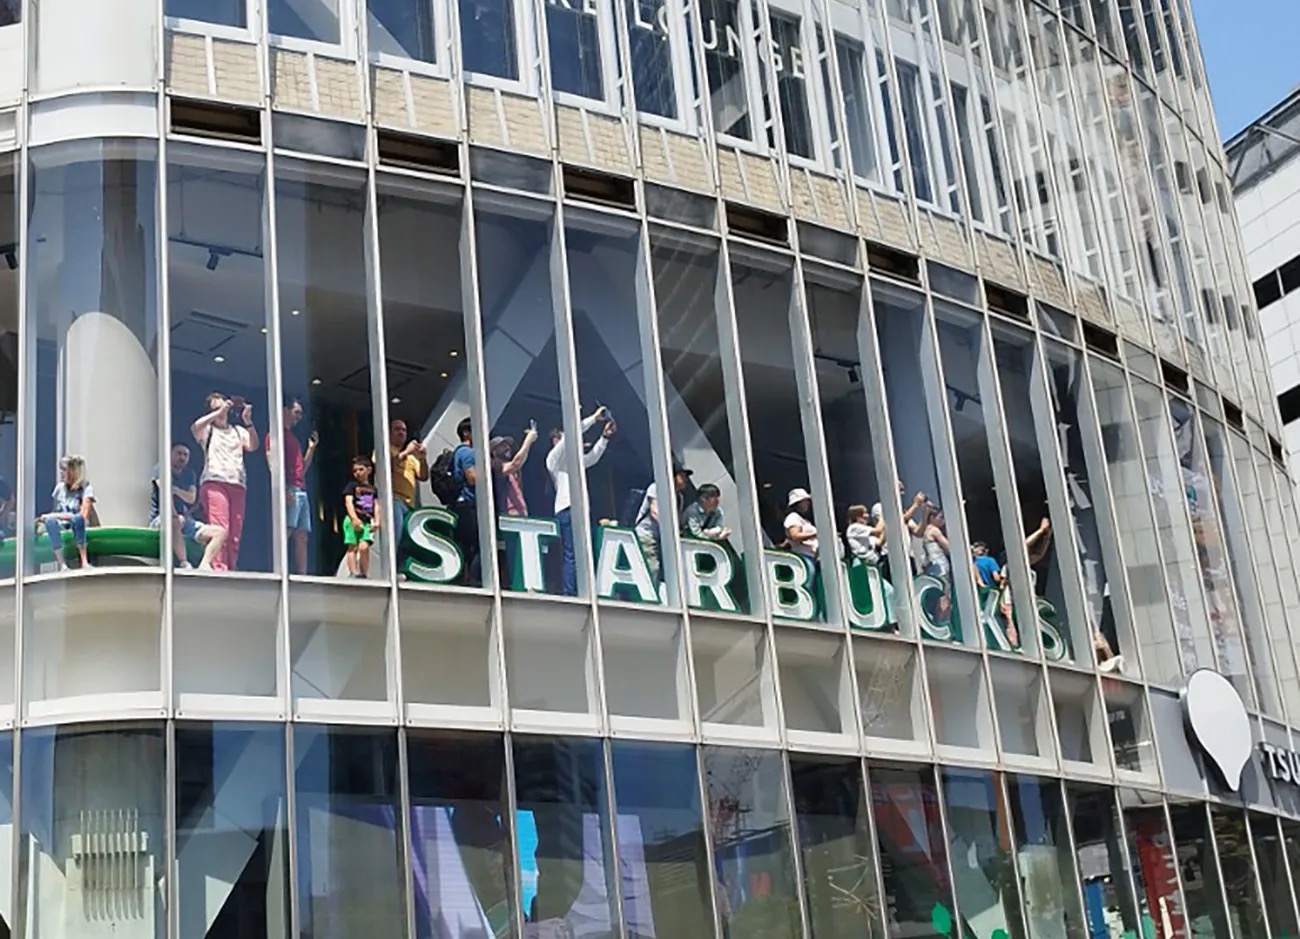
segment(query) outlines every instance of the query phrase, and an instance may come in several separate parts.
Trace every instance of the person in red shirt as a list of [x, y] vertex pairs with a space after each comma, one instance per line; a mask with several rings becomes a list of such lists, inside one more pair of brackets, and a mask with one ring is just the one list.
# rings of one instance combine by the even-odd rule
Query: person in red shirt
[[[309, 435], [305, 452], [293, 430], [301, 422], [304, 412], [300, 398], [291, 396], [286, 398], [282, 411], [285, 458], [283, 462], [285, 475], [286, 527], [290, 545], [294, 573], [306, 574], [308, 565], [308, 539], [312, 528], [310, 503], [305, 486], [305, 476], [312, 462], [320, 438], [314, 428]], [[266, 434], [266, 448], [269, 459], [272, 449], [272, 433]]]

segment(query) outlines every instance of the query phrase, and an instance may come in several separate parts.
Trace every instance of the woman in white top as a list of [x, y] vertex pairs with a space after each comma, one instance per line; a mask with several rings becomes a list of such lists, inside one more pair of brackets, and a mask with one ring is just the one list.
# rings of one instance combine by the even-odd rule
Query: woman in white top
[[815, 563], [818, 555], [818, 547], [817, 530], [811, 521], [812, 511], [811, 495], [806, 489], [796, 488], [789, 492], [787, 504], [789, 511], [784, 521], [784, 526], [788, 543], [791, 551], [802, 556], [811, 563]]
[[852, 559], [859, 559], [872, 564], [879, 564], [884, 533], [884, 522], [878, 516], [869, 518], [867, 508], [863, 505], [851, 505], [848, 510], [845, 536]]
[[259, 449], [259, 436], [252, 422], [252, 405], [239, 398], [237, 412], [242, 424], [234, 427], [230, 422], [230, 412], [237, 402], [216, 391], [207, 397], [208, 412], [193, 422], [190, 430], [203, 451], [204, 464], [199, 486], [199, 500], [207, 522], [226, 529], [228, 536], [224, 546], [211, 563], [212, 569], [220, 571], [236, 568], [245, 513], [247, 480], [244, 460], [245, 454]]

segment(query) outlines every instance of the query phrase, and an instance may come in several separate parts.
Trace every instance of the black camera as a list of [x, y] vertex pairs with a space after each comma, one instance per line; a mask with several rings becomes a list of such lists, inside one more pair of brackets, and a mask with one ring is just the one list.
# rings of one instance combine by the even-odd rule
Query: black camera
[[238, 421], [243, 421], [243, 411], [247, 404], [246, 400], [241, 396], [233, 396], [230, 400], [230, 407], [228, 415], [231, 420]]

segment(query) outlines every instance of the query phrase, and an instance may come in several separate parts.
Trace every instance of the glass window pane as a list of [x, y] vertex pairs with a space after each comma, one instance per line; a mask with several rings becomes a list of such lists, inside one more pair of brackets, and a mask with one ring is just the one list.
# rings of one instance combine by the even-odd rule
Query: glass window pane
[[952, 935], [955, 918], [939, 796], [930, 767], [873, 767], [870, 776], [873, 812], [884, 886], [886, 931], [890, 939], [906, 939], [933, 934]]
[[776, 751], [714, 747], [706, 747], [701, 751], [709, 801], [709, 812], [723, 939], [738, 939], [758, 935], [778, 939], [803, 935], [797, 888], [782, 754]]
[[847, 719], [852, 709], [852, 698], [846, 669], [844, 641], [842, 637], [811, 634], [805, 630], [777, 628], [776, 645], [785, 721], [788, 730], [794, 733], [845, 734], [851, 732], [852, 721]]
[[[178, 563], [216, 570], [275, 571], [270, 471], [258, 450], [277, 409], [269, 394], [266, 277], [264, 249], [265, 163], [259, 156], [176, 144], [168, 148], [168, 284], [170, 307], [171, 448], [168, 456], [175, 513], [172, 530], [173, 550]], [[251, 423], [245, 423], [243, 403], [247, 405]]]
[[612, 11], [607, 4], [557, 2], [544, 5], [549, 48], [552, 86], [556, 92], [567, 93], [599, 101], [604, 99], [602, 65], [602, 52], [600, 11]]
[[617, 934], [618, 920], [610, 830], [602, 741], [598, 739], [515, 738], [512, 745], [516, 800], [514, 830], [519, 845], [520, 898], [526, 934], [589, 936], [593, 939], [610, 939]]
[[1016, 843], [1018, 871], [1025, 897], [1025, 910], [1029, 935], [1036, 939], [1083, 938], [1085, 934], [1078, 883], [1067, 820], [1067, 810], [1058, 780], [1014, 775], [1007, 777], [1008, 795]]
[[180, 934], [215, 939], [233, 934], [250, 939], [276, 939], [289, 933], [288, 821], [286, 799], [285, 729], [282, 725], [178, 724], [175, 735], [177, 864]]
[[[805, 301], [812, 341], [821, 416], [832, 490], [831, 507], [839, 527], [835, 538], [826, 537], [827, 551], [840, 554], [840, 537], [845, 538], [849, 621], [858, 628], [897, 632], [894, 576], [907, 577], [905, 550], [891, 551], [880, 493], [892, 491], [880, 453], [874, 443], [864, 378], [868, 378], [858, 353], [860, 290], [835, 289], [810, 279], [806, 280]], [[890, 561], [898, 557], [899, 570], [895, 572]]]
[[597, 712], [596, 672], [592, 648], [593, 632], [590, 614], [583, 608], [560, 604], [540, 604], [530, 601], [512, 601], [503, 605], [502, 612], [510, 703], [514, 710], [560, 712], [595, 716]]
[[761, 628], [727, 622], [696, 619], [693, 623], [692, 638], [696, 691], [700, 717], [703, 722], [775, 727], [771, 666], [768, 660], [766, 636]]
[[336, 585], [296, 584], [290, 588], [289, 613], [291, 692], [297, 702], [310, 699], [388, 701], [388, 593], [375, 590], [360, 590]]
[[936, 650], [927, 654], [926, 665], [935, 738], [940, 747], [959, 747], [983, 752], [982, 759], [988, 759], [994, 751], [995, 743], [988, 688], [981, 658], [966, 652]]
[[791, 755], [792, 790], [803, 873], [803, 887], [811, 935], [820, 939], [851, 936], [860, 939], [880, 939], [884, 935], [881, 919], [881, 899], [877, 886], [877, 866], [866, 807], [861, 764], [856, 760], [821, 759]]
[[1098, 419], [1109, 473], [1111, 500], [1121, 539], [1142, 662], [1149, 680], [1176, 684], [1182, 677], [1177, 641], [1159, 553], [1149, 491], [1149, 483], [1124, 375], [1117, 367], [1094, 357], [1089, 360]]
[[1002, 752], [1008, 760], [1027, 757], [1042, 760], [1052, 760], [1052, 734], [1047, 697], [1039, 667], [1000, 659], [991, 659], [989, 665]]
[[[1081, 352], [1056, 342], [1045, 342], [1043, 347], [1062, 471], [1065, 477], [1067, 499], [1079, 557], [1089, 624], [1091, 653], [1100, 670], [1124, 672], [1126, 646], [1131, 644], [1132, 628], [1124, 587], [1111, 576], [1122, 567], [1117, 535], [1104, 504], [1099, 509], [1098, 500], [1106, 490], [1106, 469], [1100, 440], [1096, 435], [1095, 411], [1087, 387]], [[1126, 667], [1136, 671], [1136, 662]], [[1012, 431], [1013, 445], [1017, 435]]]
[[[0, 358], [0, 536], [12, 540], [17, 522], [16, 492], [19, 441], [18, 386], [17, 362], [21, 347], [18, 332], [21, 315], [19, 307], [19, 254], [23, 237], [20, 224], [19, 154], [11, 153], [0, 158], [0, 259], [4, 260], [0, 267], [0, 343], [5, 351]], [[11, 551], [0, 551], [0, 580], [14, 577], [15, 560]]]
[[1116, 769], [1153, 776], [1156, 770], [1156, 758], [1151, 720], [1144, 693], [1140, 685], [1119, 680], [1103, 680], [1103, 692]]
[[505, 757], [502, 738], [495, 735], [416, 732], [408, 734], [407, 748], [410, 794], [411, 855], [417, 939], [475, 939], [480, 936], [494, 936], [501, 939], [514, 935], [514, 873], [507, 803]]
[[[950, 532], [944, 509], [955, 503], [955, 493], [949, 493], [951, 473], [935, 457], [948, 454], [944, 421], [943, 391], [935, 387], [938, 381], [930, 343], [932, 333], [922, 295], [873, 281], [872, 288], [877, 333], [898, 474], [904, 521], [910, 532], [908, 550], [913, 571], [921, 572], [913, 581], [922, 614], [921, 633], [926, 639], [961, 641], [963, 633], [954, 608], [954, 554], [957, 558], [961, 576], [968, 578], [961, 547], [949, 547]], [[905, 561], [897, 549], [890, 563], [900, 569]], [[974, 622], [976, 617], [963, 613], [962, 620]], [[970, 640], [976, 635], [972, 626]]]
[[1192, 935], [1218, 938], [1231, 936], [1206, 813], [1207, 807], [1202, 802], [1182, 805], [1170, 805], [1172, 835], [1176, 845], [1186, 904], [1185, 908], [1189, 930]]
[[[1287, 871], [1287, 865], [1282, 838], [1278, 828], [1278, 821], [1274, 816], [1252, 813], [1250, 817], [1250, 840], [1253, 845], [1271, 934], [1279, 939], [1290, 939], [1300, 934], [1300, 924], [1297, 920], [1296, 908]], [[1283, 822], [1288, 828], [1291, 823]]]
[[684, 628], [680, 617], [618, 609], [601, 612], [600, 623], [607, 709], [615, 723], [620, 717], [657, 719], [684, 722], [690, 718], [692, 689], [686, 678], [686, 656]]
[[[10, 733], [0, 735], [0, 837], [12, 845], [15, 835], [14, 794], [14, 735]], [[13, 935], [15, 920], [12, 909], [8, 907], [0, 913], [0, 934]], [[11, 886], [14, 879], [11, 866], [10, 876]]]
[[998, 929], [1009, 935], [1022, 934], [1019, 887], [1010, 848], [1010, 822], [1001, 795], [1000, 774], [944, 769], [941, 773], [949, 834], [949, 854], [954, 859], [953, 874], [957, 897], [965, 927], [959, 934], [970, 932], [978, 936], [992, 936]]
[[1161, 797], [1155, 793], [1138, 790], [1120, 789], [1120, 799], [1129, 840], [1129, 854], [1133, 864], [1132, 870], [1144, 934], [1160, 939], [1182, 939], [1189, 935], [1187, 914], [1178, 880], [1180, 860], [1170, 839]]
[[431, 63], [437, 61], [437, 53], [433, 5], [425, 0], [367, 0], [367, 40], [371, 53], [382, 53]]
[[267, 0], [267, 20], [269, 32], [274, 36], [290, 37], [324, 43], [337, 44], [341, 42], [340, 33], [339, 0]]
[[[461, 210], [457, 196], [438, 190], [416, 191], [402, 179], [381, 177], [377, 180], [380, 269], [382, 277], [389, 420], [388, 437], [389, 464], [381, 475], [390, 479], [393, 538], [397, 540], [397, 570], [405, 582], [470, 583], [480, 514], [478, 484], [452, 486], [451, 506], [441, 505], [430, 483], [431, 466], [444, 454], [467, 456], [475, 451], [460, 451], [459, 427], [471, 414], [471, 390], [475, 385], [466, 344], [464, 287], [461, 278]], [[499, 497], [505, 480], [494, 472]], [[457, 505], [466, 494], [474, 496], [463, 505]]]
[[826, 617], [821, 568], [823, 541], [828, 557], [835, 557], [834, 543], [826, 537], [834, 527], [815, 510], [820, 499], [814, 498], [802, 427], [801, 394], [795, 356], [795, 317], [800, 317], [800, 301], [793, 294], [793, 272], [783, 258], [760, 256], [738, 260], [733, 254], [732, 275], [739, 342], [762, 531], [766, 577], [770, 582], [773, 615], [787, 619], [823, 621]]
[[475, 73], [513, 80], [519, 78], [515, 0], [458, 0], [461, 41], [462, 69], [471, 75]]
[[241, 583], [236, 589], [212, 578], [178, 578], [173, 582], [172, 639], [172, 683], [180, 709], [185, 707], [183, 696], [216, 694], [271, 698], [280, 696], [279, 653], [283, 641], [280, 585], [273, 582]]
[[289, 567], [292, 573], [384, 579], [386, 566], [373, 546], [379, 543], [378, 531], [386, 523], [371, 454], [375, 454], [375, 403], [373, 399], [368, 336], [364, 173], [280, 160], [275, 171], [282, 380], [285, 394], [278, 416], [282, 423], [283, 452], [275, 457], [275, 433], [267, 433], [266, 450], [284, 475]]
[[394, 731], [296, 724], [292, 732], [295, 763], [298, 922], [300, 939], [344, 939], [363, 935], [375, 939], [398, 939], [405, 935], [404, 886], [397, 773], [397, 739]]
[[849, 153], [854, 176], [880, 183], [880, 170], [878, 166], [875, 103], [873, 99], [874, 77], [870, 71], [870, 60], [860, 42], [835, 35], [835, 51], [845, 112]]
[[675, 70], [676, 61], [684, 57], [676, 47], [681, 41], [670, 5], [653, 0], [626, 0], [627, 39], [636, 107], [639, 112], [670, 118], [679, 118], [677, 85], [679, 78]]
[[500, 690], [495, 623], [490, 601], [481, 597], [452, 597], [409, 591], [399, 598], [398, 617], [401, 633], [401, 658], [403, 674], [403, 697], [407, 703], [487, 708], [499, 705]]
[[[1283, 818], [1281, 825], [1284, 852], [1286, 856], [1285, 862], [1290, 872], [1293, 894], [1297, 884], [1300, 884], [1300, 823]], [[1298, 935], [1297, 931], [1293, 929], [1289, 935]], [[1289, 934], [1282, 933], [1279, 939]]]
[[1117, 928], [1136, 936], [1140, 935], [1137, 903], [1129, 876], [1130, 862], [1119, 819], [1113, 790], [1107, 787], [1067, 784], [1067, 799], [1075, 842], [1075, 855], [1082, 882], [1085, 923], [1089, 937], [1114, 937]]
[[1033, 599], [1015, 612], [1034, 626], [1044, 657], [1051, 661], [1066, 659], [1087, 662], [1093, 641], [1075, 620], [1070, 604], [1078, 594], [1075, 578], [1072, 521], [1059, 500], [1060, 476], [1049, 483], [1045, 473], [1054, 471], [1059, 459], [1050, 432], [1059, 429], [1044, 405], [1039, 365], [1031, 337], [1018, 331], [995, 329], [993, 345], [1002, 405], [1000, 411], [1005, 421], [1021, 521], [1026, 533], [1024, 544]]
[[[120, 727], [109, 730], [84, 724], [73, 728], [28, 730], [22, 736], [20, 847], [17, 852], [19, 869], [14, 895], [29, 897], [18, 934], [37, 939], [106, 933], [128, 939], [161, 939], [166, 933], [165, 911], [164, 736], [160, 726]], [[110, 843], [126, 846], [122, 854], [105, 849]], [[115, 878], [122, 874], [131, 878], [121, 887]]]
[[748, 39], [749, 30], [746, 24], [748, 8], [744, 0], [700, 0], [700, 18], [704, 34], [702, 41], [709, 94], [712, 107], [714, 129], [719, 134], [744, 140], [753, 140], [753, 129], [751, 125], [748, 57], [754, 54], [753, 45]]
[[579, 398], [584, 408], [605, 407], [608, 446], [598, 463], [586, 469], [590, 531], [594, 531], [597, 596], [652, 604], [677, 595], [676, 564], [665, 562], [663, 529], [670, 529], [667, 545], [673, 545], [673, 523], [683, 512], [692, 475], [681, 471], [670, 478], [658, 469], [669, 463], [658, 434], [651, 431], [653, 371], [643, 367], [654, 355], [644, 353], [649, 316], [648, 273], [640, 255], [640, 232], [635, 225], [610, 218], [571, 212], [566, 215], [566, 246]]
[[158, 175], [155, 145], [143, 142], [101, 141], [33, 148], [30, 152], [29, 209], [27, 238], [28, 416], [33, 422], [34, 451], [26, 456], [27, 502], [20, 513], [34, 544], [27, 561], [28, 573], [77, 567], [158, 564], [158, 533], [150, 528], [150, 479], [160, 456], [157, 363], [159, 333], [156, 211]]
[[748, 489], [737, 479], [734, 454], [743, 444], [731, 427], [739, 396], [732, 394], [725, 380], [717, 316], [727, 314], [727, 286], [720, 274], [716, 242], [680, 242], [664, 233], [651, 239], [651, 258], [662, 361], [668, 429], [674, 460], [690, 471], [681, 523], [683, 560], [682, 567], [687, 605], [726, 612], [746, 612], [761, 609], [761, 600], [751, 601], [745, 561], [748, 554], [751, 568], [757, 569], [758, 546], [742, 545], [741, 511], [748, 511]]
[[859, 696], [864, 732], [866, 736], [911, 741], [924, 739], [926, 726], [917, 654], [913, 644], [879, 643], [866, 639], [854, 639], [854, 650]]
[[1256, 880], [1256, 859], [1243, 811], [1215, 806], [1211, 811], [1215, 843], [1227, 902], [1227, 911], [1231, 921], [1234, 935], [1243, 936], [1266, 935], [1268, 930]]
[[610, 439], [604, 431], [611, 426], [595, 403], [585, 402], [580, 441], [566, 443], [557, 356], [555, 301], [551, 276], [552, 226], [549, 209], [526, 202], [477, 211], [478, 271], [488, 415], [491, 428], [488, 440], [509, 436], [521, 449], [533, 430], [539, 452], [517, 469], [514, 483], [504, 486], [506, 498], [496, 503], [498, 527], [505, 552], [504, 586], [512, 590], [578, 595], [578, 576], [570, 474], [580, 460], [584, 467], [595, 465], [604, 455]]
[[248, 0], [165, 0], [164, 16], [200, 21], [220, 25], [241, 28], [247, 27]]
[[769, 21], [774, 52], [773, 65], [776, 76], [776, 86], [786, 149], [789, 154], [810, 159], [817, 158], [817, 146], [809, 104], [809, 87], [806, 71], [806, 54], [802, 39], [802, 21], [798, 17], [772, 12]]
[[714, 933], [712, 899], [695, 748], [687, 745], [612, 741], [610, 745], [622, 890], [623, 916], [629, 939], [652, 939], [669, 936], [713, 937]]

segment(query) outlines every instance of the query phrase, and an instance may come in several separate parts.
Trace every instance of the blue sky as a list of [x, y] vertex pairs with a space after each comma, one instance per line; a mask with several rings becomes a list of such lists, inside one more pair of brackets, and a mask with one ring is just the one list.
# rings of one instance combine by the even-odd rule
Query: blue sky
[[1193, 0], [1193, 8], [1215, 105], [1220, 133], [1228, 139], [1275, 104], [1300, 82], [1300, 50], [1296, 47], [1300, 36], [1300, 0]]

